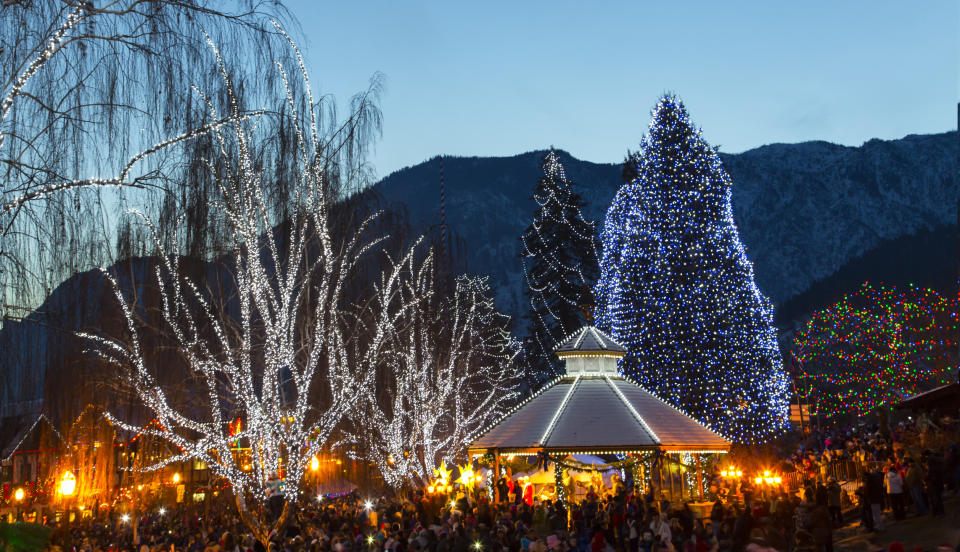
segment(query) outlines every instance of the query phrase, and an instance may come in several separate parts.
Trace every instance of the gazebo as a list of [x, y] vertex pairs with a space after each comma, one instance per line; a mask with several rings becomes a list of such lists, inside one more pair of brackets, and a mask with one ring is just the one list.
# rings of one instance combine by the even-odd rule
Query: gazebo
[[[473, 457], [493, 454], [494, 473], [499, 474], [502, 455], [547, 455], [553, 459], [558, 482], [561, 476], [561, 459], [574, 454], [612, 455], [625, 458], [655, 455], [658, 461], [640, 477], [666, 492], [663, 464], [680, 455], [692, 461], [697, 480], [698, 494], [702, 499], [702, 472], [701, 455], [727, 453], [731, 443], [689, 416], [618, 373], [617, 362], [627, 351], [611, 337], [589, 324], [563, 340], [555, 353], [564, 362], [565, 372], [495, 423], [468, 447]], [[670, 494], [675, 494], [673, 474], [669, 478]], [[680, 496], [683, 496], [684, 478], [679, 477]]]

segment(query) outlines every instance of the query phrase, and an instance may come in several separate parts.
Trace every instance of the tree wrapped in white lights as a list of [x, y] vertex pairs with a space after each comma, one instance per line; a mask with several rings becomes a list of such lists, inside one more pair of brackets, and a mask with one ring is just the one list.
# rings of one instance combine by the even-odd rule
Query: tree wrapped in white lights
[[528, 357], [540, 377], [552, 375], [561, 368], [553, 353], [560, 340], [583, 325], [581, 306], [592, 301], [585, 296], [596, 279], [598, 270], [597, 237], [593, 222], [586, 219], [581, 211], [585, 203], [567, 176], [556, 152], [551, 150], [541, 161], [543, 175], [539, 180], [533, 196], [537, 209], [534, 219], [521, 236], [523, 248], [521, 254], [527, 286], [525, 291], [530, 303], [529, 313], [533, 348]]
[[[370, 294], [359, 304], [350, 286], [363, 256], [382, 240], [368, 237], [372, 217], [348, 231], [332, 229], [330, 171], [347, 171], [339, 156], [353, 147], [369, 105], [359, 102], [346, 122], [327, 131], [321, 123], [301, 61], [308, 110], [299, 110], [283, 65], [277, 64], [287, 91], [287, 110], [272, 115], [286, 118], [298, 137], [289, 156], [299, 175], [290, 197], [289, 218], [278, 225], [271, 219], [267, 186], [272, 173], [250, 154], [259, 138], [257, 121], [241, 115], [236, 96], [230, 95], [230, 124], [213, 130], [220, 157], [207, 161], [220, 193], [212, 215], [223, 218], [230, 247], [226, 265], [232, 288], [225, 298], [213, 293], [211, 282], [187, 275], [176, 250], [177, 230], [158, 229], [145, 214], [139, 216], [152, 231], [159, 259], [153, 275], [161, 297], [158, 324], [167, 341], [163, 344], [181, 358], [191, 388], [200, 390], [196, 396], [180, 397], [161, 382], [164, 369], [151, 362], [154, 352], [144, 347], [145, 332], [131, 286], [122, 286], [114, 275], [107, 274], [123, 316], [125, 336], [118, 338], [84, 334], [124, 374], [127, 385], [158, 423], [142, 427], [111, 417], [122, 428], [165, 439], [182, 451], [149, 467], [154, 469], [191, 459], [200, 460], [232, 486], [241, 519], [262, 543], [287, 523], [312, 457], [328, 444], [332, 431], [351, 413], [372, 384], [374, 371], [396, 331], [394, 324], [408, 316], [411, 305], [398, 299], [411, 253], [385, 266]], [[268, 482], [283, 478], [285, 503], [281, 514], [274, 519], [266, 508]], [[232, 434], [228, 425], [235, 416], [241, 418], [240, 431]], [[207, 102], [212, 120], [222, 120], [211, 101]], [[229, 85], [227, 71], [220, 60], [220, 72]], [[238, 454], [235, 444], [248, 448], [248, 453]]]
[[506, 408], [516, 402], [518, 377], [513, 361], [515, 354], [507, 327], [509, 318], [496, 310], [492, 292], [485, 278], [462, 276], [456, 278], [448, 291], [435, 283], [433, 258], [429, 257], [417, 267], [409, 260], [411, 277], [400, 293], [402, 303], [414, 305], [392, 329], [390, 352], [382, 357], [381, 376], [376, 387], [367, 389], [364, 408], [358, 410], [349, 440], [360, 445], [364, 457], [376, 463], [388, 484], [396, 488], [412, 482], [426, 484], [435, 468], [444, 463], [448, 465], [463, 457], [470, 440], [475, 434], [500, 417]]

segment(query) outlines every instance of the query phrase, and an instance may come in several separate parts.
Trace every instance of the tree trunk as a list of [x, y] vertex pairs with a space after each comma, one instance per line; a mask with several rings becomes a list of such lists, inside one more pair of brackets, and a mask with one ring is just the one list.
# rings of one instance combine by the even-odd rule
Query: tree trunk
[[277, 520], [272, 523], [268, 523], [264, 517], [265, 513], [261, 507], [259, 514], [253, 514], [248, 510], [246, 502], [239, 493], [243, 491], [234, 488], [234, 495], [237, 508], [241, 521], [249, 528], [256, 539], [268, 550], [270, 537], [275, 530], [278, 535], [285, 528], [293, 511], [293, 505], [289, 500], [285, 501], [283, 509]]

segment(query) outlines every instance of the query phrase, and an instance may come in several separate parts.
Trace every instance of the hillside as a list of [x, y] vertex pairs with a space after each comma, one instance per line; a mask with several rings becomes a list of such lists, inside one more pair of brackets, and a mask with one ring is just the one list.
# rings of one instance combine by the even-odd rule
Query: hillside
[[[956, 222], [958, 190], [958, 132], [931, 135], [912, 135], [896, 141], [871, 140], [859, 147], [847, 147], [819, 141], [796, 144], [772, 144], [737, 154], [721, 154], [734, 183], [733, 206], [741, 237], [754, 264], [758, 286], [779, 306], [821, 282], [826, 282], [844, 266], [890, 240], [939, 229]], [[539, 175], [538, 163], [545, 151], [534, 151], [511, 157], [443, 157], [448, 226], [464, 241], [469, 271], [490, 274], [502, 309], [516, 316], [524, 313], [518, 237], [531, 218], [534, 206], [530, 196]], [[404, 205], [415, 228], [422, 231], [439, 224], [439, 157], [386, 176], [374, 189], [387, 200]], [[586, 215], [601, 224], [606, 209], [620, 183], [620, 164], [598, 164], [575, 159], [566, 152], [559, 152], [567, 173], [588, 203]], [[950, 265], [955, 251], [952, 242], [939, 251], [945, 257], [932, 259], [931, 266]]]

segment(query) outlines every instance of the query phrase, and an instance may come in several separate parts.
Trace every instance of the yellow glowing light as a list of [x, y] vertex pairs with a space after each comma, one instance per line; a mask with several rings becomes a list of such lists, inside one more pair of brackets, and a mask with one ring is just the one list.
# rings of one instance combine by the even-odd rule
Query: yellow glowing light
[[159, 513], [161, 516], [165, 515], [166, 511], [167, 510], [163, 507], [160, 507], [159, 509]]
[[373, 504], [372, 502], [368, 500], [369, 501], [365, 501], [364, 505], [364, 509], [366, 510], [370, 510], [373, 508]]
[[59, 491], [62, 496], [71, 496], [75, 492], [76, 486], [76, 479], [70, 470], [63, 472], [59, 485]]
[[14, 496], [15, 500], [20, 501], [24, 499], [25, 493], [23, 489], [19, 488], [15, 490]]
[[143, 489], [143, 485], [138, 485], [137, 488], [138, 491]]
[[311, 459], [310, 464], [310, 469], [313, 471], [318, 471], [319, 469], [319, 459], [315, 456], [314, 455]]
[[765, 470], [763, 475], [765, 476], [763, 477], [768, 477], [770, 476], [770, 472], [769, 470]]
[[179, 473], [175, 473], [173, 476], [172, 480], [174, 484], [178, 484], [180, 481], [181, 477]]
[[124, 523], [128, 523], [130, 520], [130, 516], [127, 514], [123, 514], [121, 517], [121, 521]]
[[367, 543], [369, 544], [373, 544], [374, 542], [374, 538], [372, 535], [367, 537]]
[[722, 471], [721, 474], [722, 477], [726, 477], [728, 476], [728, 472], [726, 471]]
[[432, 485], [428, 487], [428, 492], [430, 493], [434, 493], [435, 491], [435, 487]]
[[761, 484], [763, 480], [761, 477], [756, 477], [755, 480], [754, 480], [757, 485]]
[[451, 470], [447, 469], [444, 461], [439, 468], [434, 469], [434, 473], [439, 481], [444, 482], [449, 481]]
[[83, 505], [78, 506], [79, 510], [83, 511], [85, 508], [85, 506]]
[[461, 475], [458, 481], [461, 485], [472, 488], [474, 483], [474, 473], [468, 464], [460, 467], [460, 471]]
[[774, 477], [774, 483], [778, 484], [778, 485], [782, 483], [782, 478], [778, 476], [776, 477]]
[[473, 547], [475, 550], [479, 550], [482, 548], [482, 544], [480, 541], [476, 541], [473, 545]]

